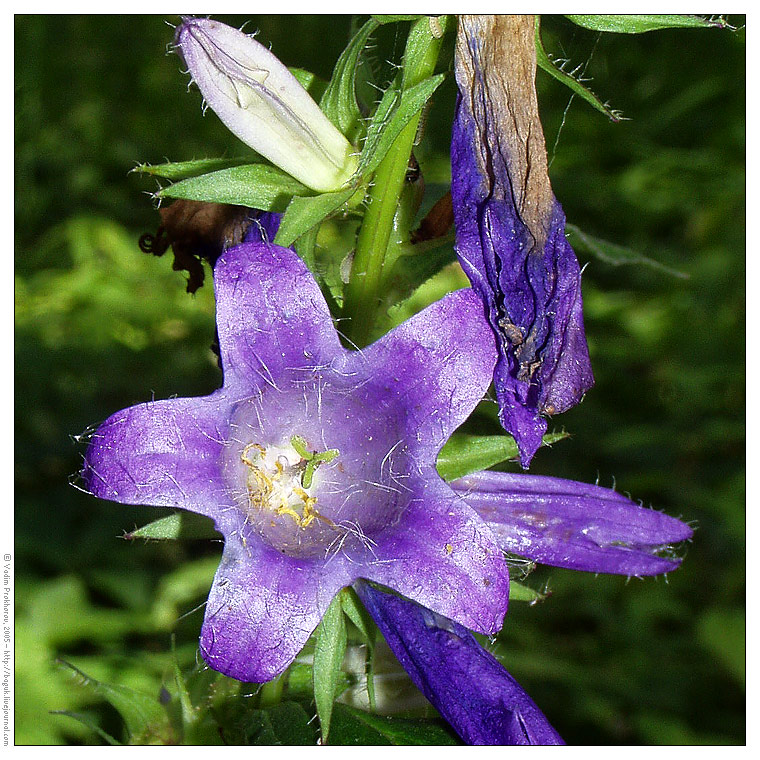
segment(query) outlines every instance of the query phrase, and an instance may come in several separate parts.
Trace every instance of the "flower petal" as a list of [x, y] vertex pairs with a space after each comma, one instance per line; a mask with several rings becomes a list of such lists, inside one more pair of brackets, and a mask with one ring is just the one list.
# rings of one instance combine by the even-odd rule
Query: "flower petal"
[[670, 545], [691, 538], [692, 530], [679, 520], [637, 505], [621, 494], [606, 488], [549, 477], [497, 472], [483, 472], [465, 477], [450, 484], [490, 526], [498, 537], [503, 549], [549, 565], [593, 572], [638, 576], [659, 574], [677, 569], [680, 559], [659, 556], [657, 552], [669, 550]]
[[282, 673], [299, 653], [318, 624], [335, 594], [352, 580], [345, 572], [343, 562], [332, 563], [329, 574], [324, 571], [323, 563], [286, 557], [259, 540], [243, 541], [239, 535], [228, 535], [226, 539], [224, 553], [209, 595], [200, 643], [201, 654], [210, 667], [238, 680], [259, 683], [269, 681]]
[[207, 397], [170, 399], [140, 404], [116, 413], [103, 423], [91, 437], [81, 475], [85, 489], [97, 497], [125, 503], [182, 508], [211, 516], [230, 501], [219, 474], [220, 453], [225, 443], [226, 431], [219, 427], [227, 418], [231, 404], [224, 393], [219, 391]]
[[492, 655], [485, 650], [468, 630], [455, 622], [411, 602], [382, 591], [360, 581], [356, 586], [357, 592], [383, 634], [390, 647], [417, 686], [466, 743], [472, 745], [552, 745], [564, 743], [540, 710], [517, 682]]
[[457, 253], [463, 268], [485, 304], [488, 319], [497, 338], [499, 354], [494, 380], [502, 425], [517, 439], [522, 467], [527, 467], [548, 425], [542, 416], [562, 412], [578, 402], [593, 383], [583, 324], [579, 264], [564, 236], [565, 216], [552, 193], [534, 85], [535, 59], [532, 17], [518, 16], [460, 16], [455, 64], [459, 94], [452, 136], [452, 196], [457, 236]]
[[432, 470], [411, 487], [416, 490], [397, 525], [387, 527], [382, 533], [373, 552], [374, 562], [369, 562], [358, 575], [390, 587], [419, 603], [482, 633], [495, 633], [501, 628], [509, 597], [509, 578], [508, 569], [498, 542], [481, 520]]
[[484, 395], [490, 384], [496, 357], [495, 341], [483, 313], [482, 303], [471, 289], [463, 289], [450, 294], [409, 319], [362, 351], [369, 372], [374, 376], [373, 387], [378, 394], [403, 400], [406, 410], [406, 428], [427, 461], [434, 461], [443, 444], [467, 418]]
[[220, 257], [215, 270], [215, 287], [217, 307], [217, 325], [224, 376], [224, 387], [239, 397], [250, 395], [255, 389], [267, 386], [279, 390], [290, 381], [302, 379], [316, 368], [330, 364], [334, 357], [345, 352], [340, 343], [328, 308], [316, 282], [301, 259], [292, 250], [264, 242], [249, 242], [228, 250]]

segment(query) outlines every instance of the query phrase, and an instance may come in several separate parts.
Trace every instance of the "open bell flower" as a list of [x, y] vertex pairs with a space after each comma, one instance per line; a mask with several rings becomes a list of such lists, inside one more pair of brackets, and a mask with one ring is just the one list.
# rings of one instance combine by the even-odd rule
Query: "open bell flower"
[[176, 31], [175, 42], [190, 73], [207, 103], [231, 132], [253, 149], [307, 186], [320, 192], [336, 191], [348, 181], [358, 166], [354, 148], [326, 116], [288, 69], [265, 47], [243, 32], [208, 18], [183, 17]]
[[451, 143], [452, 191], [458, 257], [473, 286], [484, 301], [487, 317], [498, 340], [499, 356], [493, 379], [503, 427], [513, 435], [519, 447], [522, 467], [527, 468], [547, 428], [546, 415], [558, 414], [574, 406], [594, 383], [583, 325], [580, 267], [565, 235], [565, 216], [549, 185], [547, 157], [535, 90], [536, 65], [533, 16], [460, 16], [455, 59], [458, 98]]
[[209, 595], [201, 637], [201, 653], [210, 667], [243, 681], [266, 682], [284, 671], [303, 647], [337, 592], [361, 579], [376, 582], [467, 628], [489, 635], [499, 631], [507, 606], [509, 580], [504, 548], [542, 561], [594, 571], [646, 575], [678, 567], [677, 558], [653, 565], [652, 558], [692, 533], [683, 523], [643, 508], [606, 489], [538, 477], [482, 472], [447, 485], [434, 467], [441, 447], [482, 398], [490, 383], [497, 356], [493, 335], [477, 295], [470, 288], [451, 293], [359, 352], [343, 349], [319, 287], [294, 251], [264, 242], [246, 242], [222, 253], [214, 272], [219, 343], [224, 376], [223, 386], [209, 396], [152, 401], [117, 412], [94, 431], [86, 453], [81, 481], [90, 494], [117, 502], [181, 508], [211, 517], [225, 540], [222, 558]]

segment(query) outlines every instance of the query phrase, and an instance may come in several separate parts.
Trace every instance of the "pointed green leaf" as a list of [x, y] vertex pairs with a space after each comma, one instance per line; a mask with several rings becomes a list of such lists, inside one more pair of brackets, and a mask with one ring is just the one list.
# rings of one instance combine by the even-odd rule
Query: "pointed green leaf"
[[612, 109], [600, 100], [598, 96], [576, 79], [573, 73], [567, 73], [555, 64], [545, 50], [540, 35], [540, 18], [537, 14], [535, 24], [535, 40], [537, 65], [559, 81], [564, 84], [602, 113], [616, 123], [622, 120], [621, 112]]
[[[396, 139], [412, 118], [418, 114], [435, 91], [445, 78], [443, 73], [426, 79], [404, 91], [399, 98], [396, 90], [389, 90], [382, 99], [368, 131], [368, 136], [361, 154], [358, 172], [364, 174], [374, 171], [388, 152]], [[391, 92], [391, 99], [386, 103], [386, 96]]]
[[61, 664], [72, 670], [93, 693], [105, 699], [118, 711], [125, 723], [130, 739], [130, 743], [159, 743], [168, 742], [172, 736], [172, 729], [166, 712], [156, 697], [141, 693], [120, 685], [112, 685], [95, 680], [68, 662], [59, 660]]
[[442, 720], [409, 719], [377, 715], [338, 703], [335, 707], [332, 741], [332, 745], [348, 745], [445, 746], [462, 744], [448, 725]]
[[229, 168], [180, 181], [160, 190], [156, 195], [161, 198], [165, 197], [245, 206], [266, 211], [284, 211], [292, 196], [306, 196], [314, 194], [311, 190], [280, 169], [266, 164], [248, 164]]
[[376, 638], [377, 628], [373, 620], [360, 601], [353, 588], [343, 588], [340, 593], [340, 600], [343, 611], [360, 632], [368, 644], [372, 647]]
[[90, 715], [82, 713], [78, 713], [66, 710], [49, 711], [51, 715], [63, 715], [71, 718], [81, 723], [91, 730], [98, 734], [104, 741], [113, 746], [122, 746], [122, 743], [118, 741], [100, 727]]
[[[451, 437], [441, 450], [437, 463], [438, 472], [444, 480], [449, 481], [486, 469], [498, 463], [518, 457], [517, 445], [512, 437], [507, 435], [481, 436], [458, 434]], [[545, 434], [542, 445], [550, 445], [569, 436], [565, 431]]]
[[421, 14], [373, 14], [372, 18], [381, 24], [385, 24], [390, 23], [406, 21], [415, 21], [423, 15]]
[[356, 138], [360, 125], [361, 113], [356, 100], [355, 80], [359, 57], [366, 45], [370, 36], [380, 26], [376, 20], [369, 19], [356, 34], [341, 55], [336, 65], [330, 82], [320, 102], [320, 107], [326, 115], [351, 142]]
[[632, 250], [590, 235], [584, 232], [574, 225], [567, 224], [566, 229], [570, 241], [575, 250], [590, 253], [605, 263], [615, 266], [634, 264], [645, 265], [679, 278], [688, 279], [688, 274], [672, 268]]
[[251, 163], [251, 157], [246, 158], [232, 158], [228, 159], [218, 158], [210, 158], [193, 160], [181, 162], [172, 162], [154, 165], [146, 164], [140, 164], [132, 169], [131, 173], [141, 173], [176, 181], [205, 174], [224, 169]]
[[311, 197], [305, 197], [295, 196], [287, 207], [274, 241], [278, 245], [289, 247], [297, 239], [338, 209], [350, 199], [357, 191], [353, 188], [348, 188], [337, 192], [325, 193]]
[[159, 540], [200, 539], [213, 539], [219, 537], [219, 533], [215, 530], [213, 521], [205, 516], [187, 512], [178, 512], [152, 522], [123, 536], [128, 540], [138, 539]]
[[341, 668], [346, 649], [347, 639], [345, 621], [339, 593], [333, 599], [317, 629], [313, 662], [313, 675], [314, 697], [321, 727], [322, 743], [327, 743], [334, 703], [341, 680]]
[[674, 28], [699, 28], [712, 27], [725, 28], [727, 25], [721, 17], [710, 19], [695, 15], [679, 14], [628, 14], [626, 15], [565, 15], [569, 20], [582, 27], [596, 31], [605, 32], [634, 34], [663, 29]]

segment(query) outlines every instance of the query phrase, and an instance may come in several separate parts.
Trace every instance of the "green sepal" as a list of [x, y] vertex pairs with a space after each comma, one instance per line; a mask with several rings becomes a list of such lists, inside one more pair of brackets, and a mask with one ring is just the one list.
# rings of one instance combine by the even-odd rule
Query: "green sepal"
[[565, 15], [568, 19], [577, 25], [590, 30], [603, 32], [635, 34], [664, 29], [675, 28], [724, 28], [728, 26], [722, 18], [714, 19], [707, 19], [701, 16], [686, 14], [629, 14], [625, 15]]
[[600, 100], [598, 96], [580, 82], [571, 74], [564, 71], [553, 63], [543, 46], [540, 34], [540, 16], [536, 15], [535, 24], [535, 35], [536, 61], [538, 66], [562, 83], [568, 87], [615, 123], [620, 122], [623, 118], [620, 112], [612, 109]]
[[355, 591], [348, 587], [341, 590], [339, 595], [342, 609], [345, 614], [357, 628], [368, 645], [373, 648], [375, 642], [378, 629], [373, 620], [359, 599]]
[[534, 604], [545, 599], [547, 595], [520, 583], [510, 579], [509, 590], [509, 601], [519, 601]]
[[156, 540], [203, 539], [211, 539], [218, 538], [219, 534], [214, 527], [214, 523], [210, 518], [190, 512], [177, 512], [152, 522], [123, 536], [127, 540], [141, 539]]
[[225, 169], [179, 181], [157, 192], [158, 197], [239, 205], [266, 211], [283, 212], [293, 196], [311, 196], [314, 192], [280, 169], [267, 164], [255, 163]]
[[358, 173], [364, 175], [374, 171], [388, 152], [396, 139], [412, 118], [420, 112], [426, 103], [445, 78], [444, 73], [429, 77], [405, 90], [399, 95], [398, 90], [392, 88], [385, 93], [368, 130], [368, 135], [360, 159]]
[[370, 18], [361, 28], [352, 39], [337, 61], [330, 83], [320, 101], [320, 107], [330, 121], [352, 142], [356, 139], [361, 127], [361, 112], [357, 103], [355, 87], [356, 71], [360, 55], [367, 43], [370, 36], [379, 26], [378, 22]]
[[326, 193], [311, 197], [293, 197], [283, 217], [274, 241], [278, 246], [289, 247], [294, 241], [320, 223], [342, 206], [358, 191], [354, 188], [346, 188], [346, 189], [334, 192]]
[[340, 595], [336, 594], [317, 628], [313, 661], [313, 675], [314, 697], [320, 722], [322, 743], [327, 743], [334, 703], [342, 677], [341, 669], [347, 645], [347, 636], [344, 613], [341, 606]]
[[335, 707], [331, 745], [352, 745], [441, 746], [458, 745], [462, 743], [448, 725], [442, 720], [411, 719], [377, 715], [339, 703]]
[[[446, 443], [439, 454], [437, 462], [438, 472], [444, 480], [449, 481], [486, 469], [504, 461], [518, 458], [519, 453], [517, 445], [512, 437], [507, 435], [483, 436], [455, 434]], [[562, 431], [544, 434], [542, 445], [547, 446], [568, 437], [569, 433]]]
[[70, 669], [81, 679], [83, 684], [95, 694], [107, 700], [121, 716], [124, 721], [129, 737], [129, 744], [167, 744], [174, 743], [173, 731], [167, 713], [156, 697], [139, 692], [120, 685], [111, 685], [92, 678], [68, 662], [59, 659], [58, 662]]
[[630, 249], [590, 235], [584, 232], [574, 225], [566, 223], [566, 229], [571, 244], [577, 252], [582, 251], [593, 255], [602, 261], [613, 266], [630, 265], [645, 265], [663, 272], [675, 277], [686, 279], [690, 278], [688, 274], [669, 267], [654, 259], [649, 258]]
[[233, 167], [251, 163], [251, 157], [246, 158], [209, 158], [178, 162], [169, 162], [155, 165], [145, 164], [140, 164], [133, 168], [129, 173], [142, 173], [174, 181], [190, 178]]

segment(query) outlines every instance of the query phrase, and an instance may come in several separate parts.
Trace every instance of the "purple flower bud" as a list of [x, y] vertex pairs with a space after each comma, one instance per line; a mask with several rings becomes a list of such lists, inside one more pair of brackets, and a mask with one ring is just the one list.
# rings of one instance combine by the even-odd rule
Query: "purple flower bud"
[[554, 745], [565, 744], [540, 710], [519, 684], [492, 655], [481, 646], [471, 632], [455, 622], [411, 602], [380, 590], [361, 581], [356, 586], [357, 593], [382, 632], [389, 646], [411, 677], [414, 683], [468, 745]]
[[184, 17], [177, 28], [175, 41], [194, 81], [198, 86], [206, 102], [233, 133], [250, 147], [306, 185], [321, 192], [336, 191], [348, 181], [358, 166], [354, 148], [330, 121], [286, 67], [266, 48], [249, 36], [220, 22], [205, 18]]
[[487, 317], [498, 340], [499, 357], [493, 376], [502, 425], [517, 440], [522, 465], [526, 469], [548, 426], [543, 416], [563, 412], [578, 402], [593, 383], [583, 324], [579, 263], [564, 236], [565, 216], [553, 195], [547, 172], [546, 152], [535, 92], [535, 61], [533, 17], [529, 16], [460, 16], [455, 63], [459, 94], [452, 138], [452, 194], [457, 236], [457, 252], [463, 268], [483, 300]]

